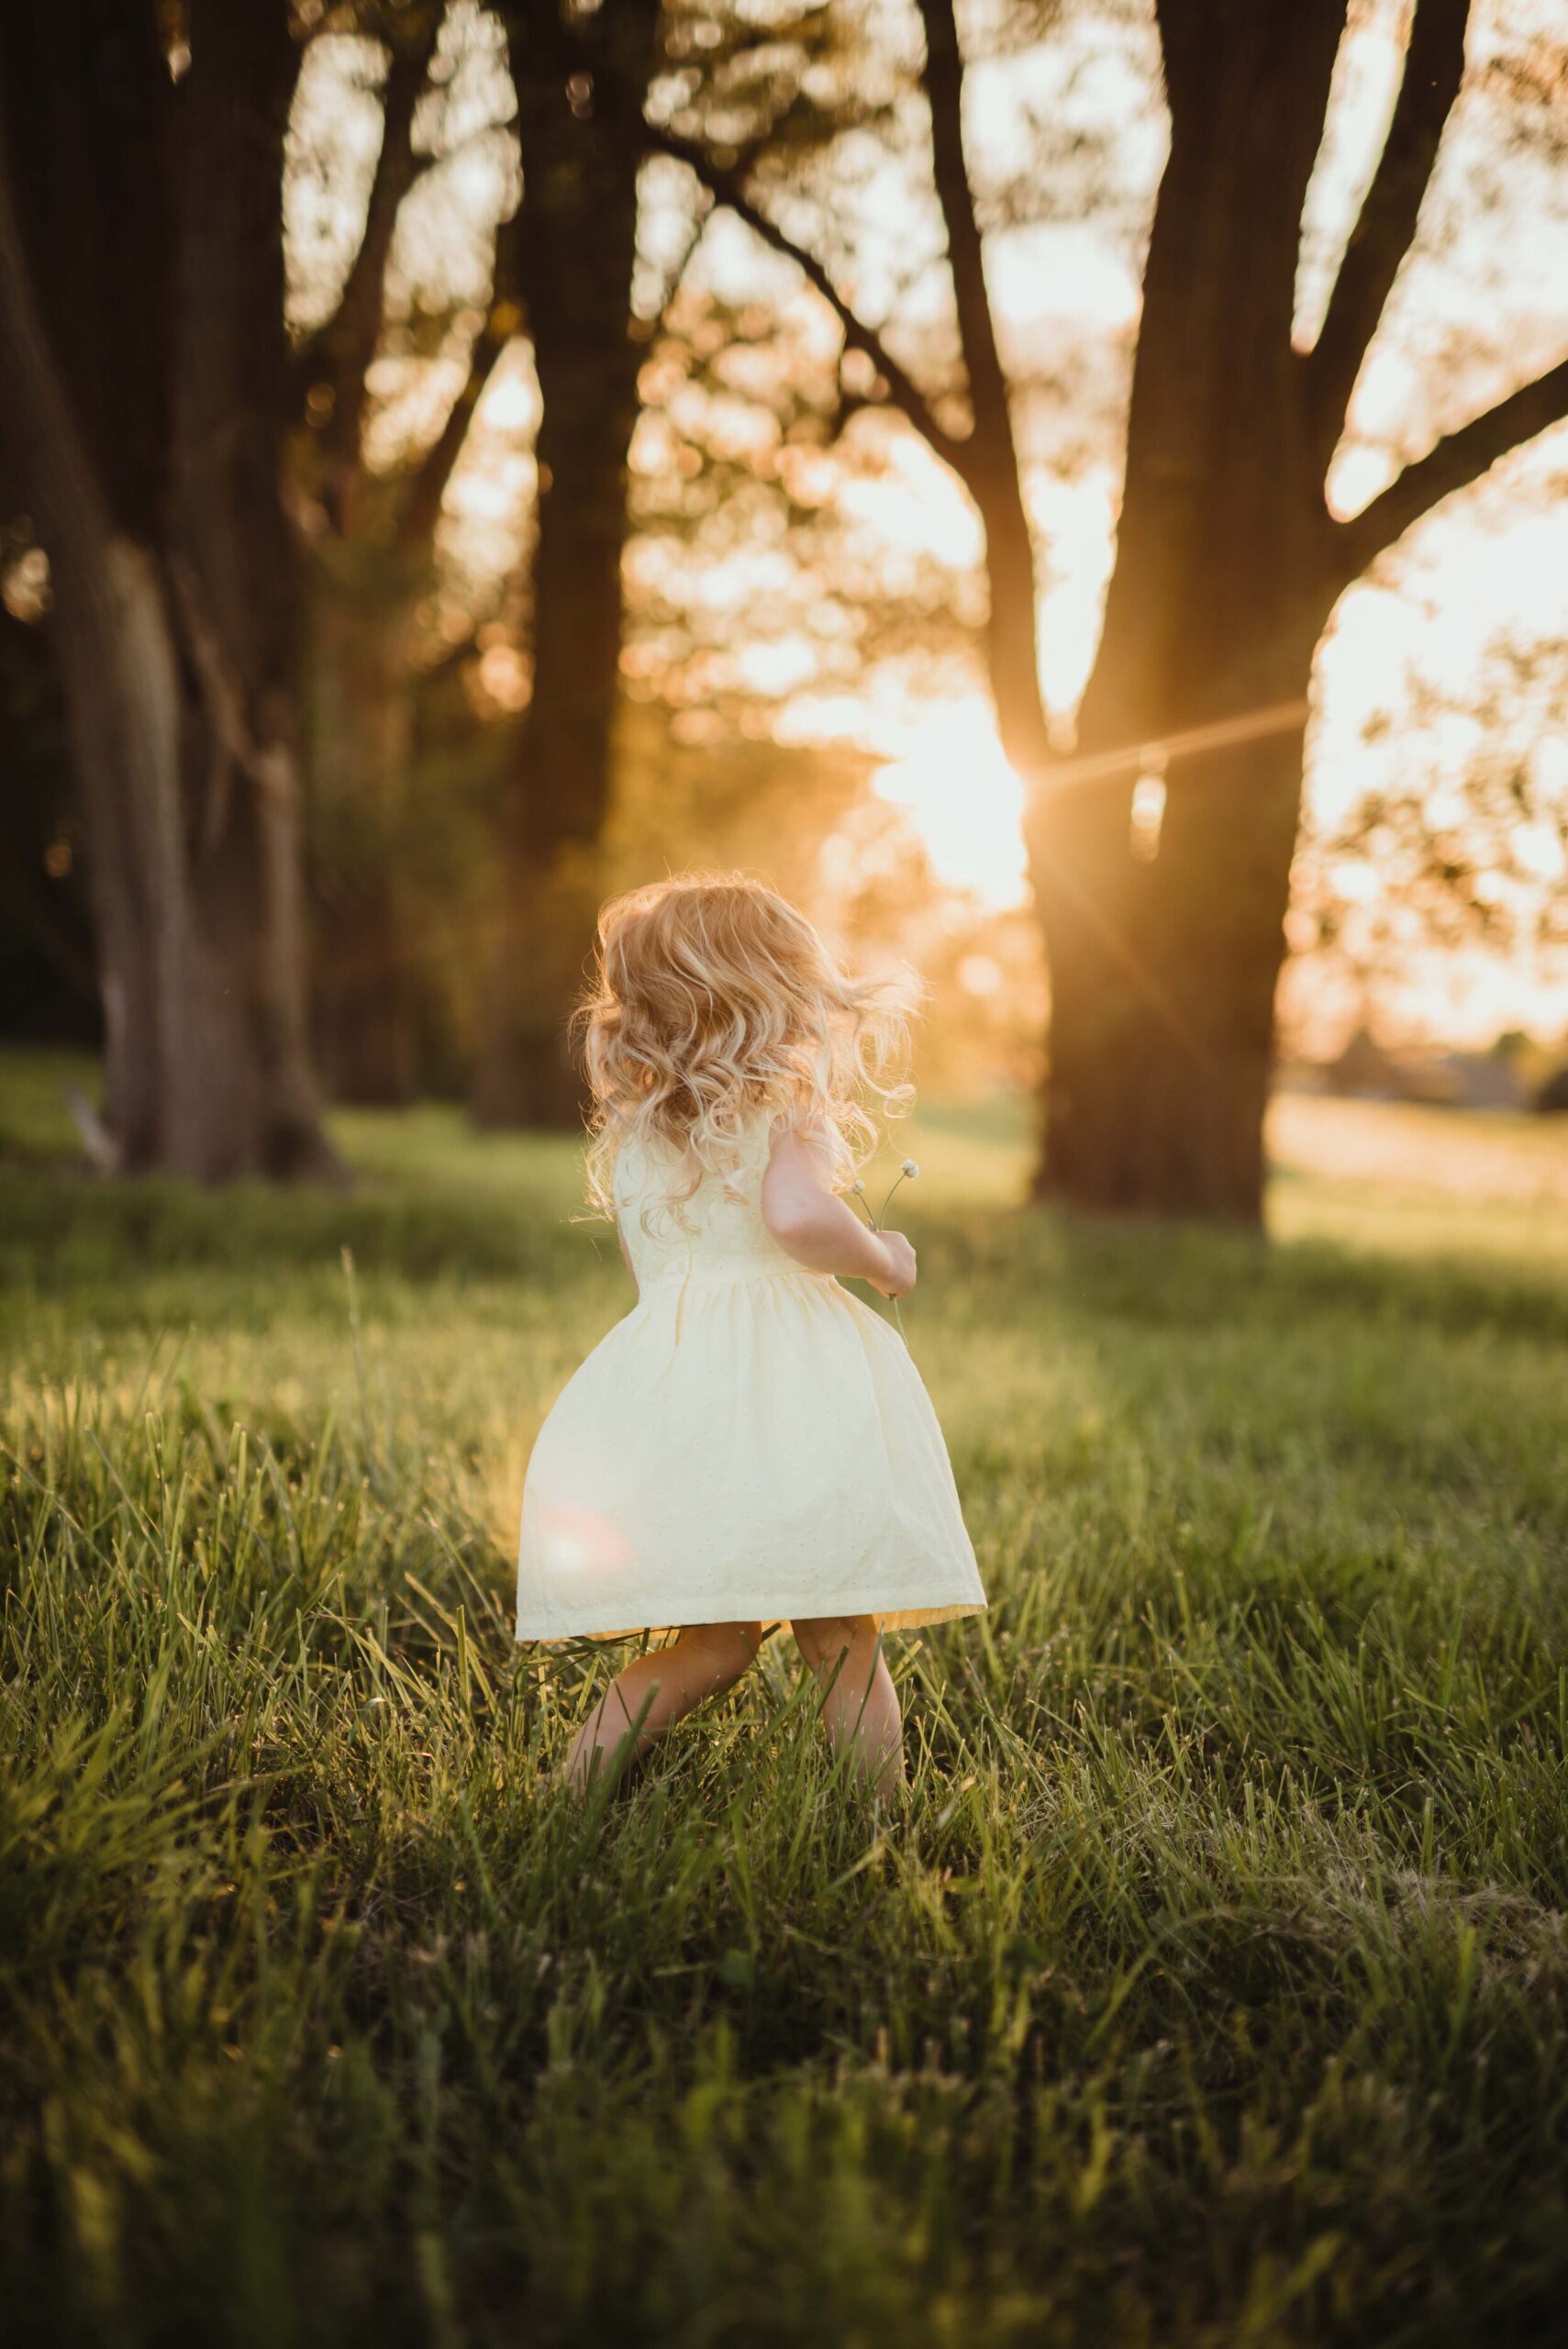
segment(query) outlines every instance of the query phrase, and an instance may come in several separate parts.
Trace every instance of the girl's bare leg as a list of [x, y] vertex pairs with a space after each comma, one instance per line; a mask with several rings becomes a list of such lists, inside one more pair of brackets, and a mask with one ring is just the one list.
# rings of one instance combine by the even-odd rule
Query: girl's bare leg
[[901, 1712], [873, 1616], [857, 1616], [795, 1621], [793, 1628], [799, 1648], [824, 1690], [823, 1719], [835, 1753], [851, 1753], [857, 1775], [885, 1800], [898, 1795], [905, 1784]]
[[651, 1747], [674, 1721], [704, 1700], [733, 1685], [752, 1663], [761, 1642], [762, 1625], [759, 1622], [685, 1626], [673, 1644], [634, 1659], [611, 1685], [574, 1738], [566, 1765], [569, 1782], [581, 1793], [597, 1775], [616, 1776]]

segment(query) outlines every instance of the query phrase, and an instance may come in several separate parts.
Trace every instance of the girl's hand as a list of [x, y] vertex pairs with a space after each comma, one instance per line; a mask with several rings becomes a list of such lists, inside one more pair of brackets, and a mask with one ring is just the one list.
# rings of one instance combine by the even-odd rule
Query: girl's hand
[[885, 1296], [895, 1298], [907, 1295], [917, 1284], [917, 1260], [915, 1249], [903, 1234], [895, 1230], [880, 1230], [876, 1236], [882, 1242], [888, 1260], [888, 1274], [886, 1277], [871, 1276], [870, 1285]]
[[762, 1188], [762, 1220], [785, 1254], [810, 1270], [841, 1278], [860, 1278], [884, 1296], [895, 1299], [912, 1290], [916, 1280], [916, 1252], [902, 1233], [883, 1230], [856, 1213], [831, 1188], [835, 1167], [825, 1131], [792, 1127], [775, 1135]]

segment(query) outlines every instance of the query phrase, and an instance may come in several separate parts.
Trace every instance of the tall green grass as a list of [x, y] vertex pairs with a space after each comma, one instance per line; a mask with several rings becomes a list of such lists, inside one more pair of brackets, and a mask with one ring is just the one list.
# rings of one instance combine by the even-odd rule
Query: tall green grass
[[559, 1790], [564, 1742], [611, 1656], [512, 1648], [510, 1544], [527, 1442], [562, 1376], [628, 1300], [612, 1242], [577, 1224], [569, 1148], [479, 1139], [437, 1111], [344, 1126], [363, 1182], [354, 1199], [93, 1186], [48, 1165], [38, 1116], [0, 1166], [6, 1362], [0, 1819], [0, 2275], [10, 2337], [66, 2343], [1457, 2343], [1556, 2338], [1567, 2270], [1568, 1519], [1563, 1386], [1568, 1291], [1529, 1242], [1395, 1256], [1346, 1237], [1344, 1201], [1295, 1186], [1288, 1245], [1095, 1228], [1014, 1208], [1017, 1131], [932, 1119], [914, 1138], [926, 1174], [906, 1213], [923, 1266], [906, 1327], [944, 1419], [993, 1609], [895, 1643], [915, 1783], [907, 1818], [880, 1824], [832, 1769], [785, 1631], [736, 1694], [681, 1728], [627, 1794], [580, 1813]]

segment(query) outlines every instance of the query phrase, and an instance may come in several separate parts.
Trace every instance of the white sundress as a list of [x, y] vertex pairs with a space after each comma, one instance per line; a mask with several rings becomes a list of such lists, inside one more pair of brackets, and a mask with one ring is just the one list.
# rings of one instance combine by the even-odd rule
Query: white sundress
[[662, 1145], [623, 1148], [614, 1177], [617, 1219], [637, 1276], [639, 1301], [574, 1372], [539, 1431], [527, 1472], [520, 1531], [517, 1638], [548, 1640], [700, 1623], [871, 1615], [890, 1631], [977, 1612], [987, 1606], [936, 1412], [897, 1330], [838, 1282], [795, 1264], [765, 1227], [760, 1196], [772, 1145], [773, 1111], [762, 1108], [747, 1123], [729, 1186], [708, 1174], [683, 1208], [686, 1230], [665, 1203], [678, 1178], [675, 1154]]

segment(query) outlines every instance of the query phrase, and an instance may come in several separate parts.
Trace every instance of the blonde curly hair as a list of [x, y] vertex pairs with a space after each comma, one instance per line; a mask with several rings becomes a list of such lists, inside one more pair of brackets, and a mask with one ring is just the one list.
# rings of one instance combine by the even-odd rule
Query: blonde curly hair
[[627, 1143], [663, 1142], [684, 1162], [670, 1197], [677, 1214], [706, 1174], [732, 1178], [743, 1126], [763, 1105], [828, 1137], [839, 1183], [851, 1182], [880, 1137], [862, 1098], [869, 1096], [885, 1116], [906, 1112], [914, 1089], [899, 1077], [917, 984], [908, 972], [893, 980], [861, 979], [842, 968], [813, 925], [773, 888], [745, 874], [688, 873], [616, 896], [599, 911], [595, 974], [574, 1017], [593, 1100], [587, 1163], [589, 1197], [602, 1213], [614, 1217], [614, 1164]]

